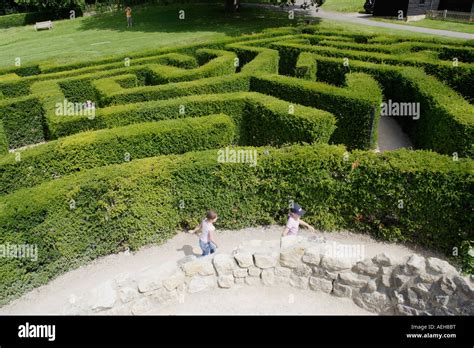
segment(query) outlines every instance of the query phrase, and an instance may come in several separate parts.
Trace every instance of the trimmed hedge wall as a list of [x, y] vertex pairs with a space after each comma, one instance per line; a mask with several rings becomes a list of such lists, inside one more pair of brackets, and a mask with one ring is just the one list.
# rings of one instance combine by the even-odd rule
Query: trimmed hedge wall
[[[285, 220], [289, 200], [298, 201], [308, 211], [305, 220], [317, 227], [326, 230], [350, 228], [368, 232], [382, 240], [411, 242], [451, 254], [452, 247], [459, 247], [463, 240], [472, 240], [472, 215], [473, 161], [465, 158], [455, 163], [450, 157], [422, 151], [396, 151], [378, 155], [371, 152], [356, 151], [347, 160], [343, 146], [316, 145], [312, 146], [294, 146], [280, 150], [269, 148], [258, 150], [258, 165], [254, 167], [244, 163], [218, 163], [218, 150], [137, 160], [127, 164], [107, 166], [76, 174], [26, 190], [21, 190], [0, 198], [0, 243], [38, 244], [38, 262], [25, 259], [6, 259], [0, 266], [0, 303], [4, 303], [32, 288], [45, 283], [58, 274], [95, 258], [130, 248], [134, 250], [147, 243], [161, 243], [171, 237], [180, 226], [196, 223], [205, 209], [215, 209], [220, 215], [218, 228], [236, 228]], [[400, 199], [404, 202], [403, 209], [398, 208]], [[352, 164], [356, 161], [360, 164], [355, 169]]]
[[316, 81], [317, 64], [313, 54], [306, 52], [302, 52], [299, 56], [296, 63], [295, 72], [295, 77], [301, 78], [312, 81]]
[[3, 128], [10, 148], [16, 148], [45, 141], [45, 127], [44, 112], [41, 104], [38, 99], [30, 97], [23, 97], [12, 100], [6, 100], [0, 103], [0, 120], [3, 124]]
[[87, 78], [93, 79], [97, 78], [117, 75], [131, 73], [138, 73], [145, 69], [147, 65], [160, 64], [168, 65], [185, 69], [192, 69], [198, 66], [195, 58], [191, 56], [177, 53], [166, 53], [157, 56], [138, 58], [130, 58], [129, 62], [130, 66], [125, 66], [125, 60], [113, 59], [112, 62], [108, 62], [101, 64], [84, 63], [77, 66], [72, 66], [70, 70], [58, 70], [52, 69], [44, 71], [40, 74], [25, 77], [26, 81], [34, 82], [54, 79]]
[[241, 44], [230, 44], [225, 47], [235, 52], [239, 59], [239, 67], [242, 73], [251, 74], [260, 72], [273, 73], [278, 73], [279, 57], [278, 51], [259, 47], [253, 47]]
[[[243, 117], [262, 117], [264, 115], [246, 114], [246, 104], [255, 104], [272, 111], [276, 126], [266, 130], [273, 134], [279, 134], [283, 131], [279, 127], [288, 120], [294, 117], [306, 120], [305, 127], [300, 134], [293, 133], [294, 121], [285, 126], [285, 131], [289, 133], [283, 139], [290, 137], [295, 141], [308, 142], [328, 142], [334, 130], [335, 118], [331, 113], [324, 111], [299, 105], [294, 105], [294, 114], [288, 116], [289, 103], [270, 96], [266, 96], [258, 93], [240, 92], [224, 94], [196, 95], [173, 99], [114, 106], [97, 110], [95, 118], [91, 120], [84, 116], [71, 116], [65, 117], [53, 116], [47, 121], [53, 137], [60, 137], [77, 133], [86, 130], [117, 127], [135, 123], [168, 119], [194, 117], [202, 116], [217, 113], [223, 113], [232, 117], [237, 125], [237, 134], [241, 144], [247, 144], [248, 139], [244, 137], [250, 129], [244, 127]], [[271, 141], [280, 145], [282, 141], [277, 137]]]
[[83, 170], [142, 158], [151, 157], [163, 154], [179, 154], [191, 151], [203, 150], [225, 146], [230, 144], [234, 141], [235, 133], [235, 126], [231, 118], [223, 114], [192, 118], [145, 123], [90, 132], [81, 133], [29, 149], [21, 152], [21, 160], [17, 162], [15, 152], [0, 158], [0, 193], [5, 194], [20, 188], [31, 187], [52, 179]]
[[77, 103], [83, 103], [89, 100], [93, 102], [98, 103], [99, 99], [98, 96], [98, 92], [93, 86], [90, 79], [70, 79], [58, 82], [59, 85], [63, 93], [65, 98], [70, 102]]
[[[63, 18], [69, 18], [69, 9], [65, 9], [56, 13], [52, 12], [32, 12], [13, 14], [0, 16], [0, 29], [2, 29], [20, 26], [32, 24], [43, 21], [60, 19]], [[82, 11], [80, 7], [74, 7], [73, 9], [75, 10], [78, 16], [82, 16]]]
[[28, 81], [20, 80], [21, 81], [4, 82], [0, 82], [0, 92], [3, 96], [5, 98], [14, 98], [24, 96], [26, 96], [31, 93], [29, 88], [30, 84]]
[[2, 155], [8, 152], [8, 140], [3, 126], [3, 122], [0, 121], [0, 155]]
[[295, 43], [287, 43], [273, 43], [270, 47], [279, 51], [280, 55], [280, 74], [294, 76], [294, 71], [299, 54], [304, 51], [314, 53], [318, 55], [341, 59], [348, 58], [351, 62], [354, 60], [363, 61], [371, 63], [421, 67], [429, 74], [435, 75], [442, 81], [447, 83], [454, 89], [463, 95], [466, 99], [470, 101], [474, 100], [474, 64], [470, 63], [461, 63], [455, 68], [451, 62], [430, 59], [424, 56], [417, 56], [415, 53], [395, 55], [372, 52], [359, 51], [326, 46], [313, 46]]
[[242, 134], [240, 144], [256, 146], [267, 145], [271, 145], [276, 146], [285, 144], [304, 143], [328, 143], [332, 135], [336, 128], [336, 120], [333, 114], [320, 110], [299, 105], [293, 105], [293, 110], [289, 113], [289, 104], [281, 100], [256, 94], [248, 94], [245, 100], [246, 102], [242, 123]]
[[441, 47], [440, 50], [439, 57], [440, 59], [449, 60], [456, 58], [460, 61], [468, 63], [474, 63], [474, 49], [472, 48], [464, 47], [466, 48], [452, 47]]
[[145, 86], [127, 89], [120, 88], [115, 81], [117, 77], [97, 80], [92, 83], [100, 93], [100, 103], [102, 106], [132, 103], [155, 100], [173, 98], [196, 94], [202, 94], [223, 93], [244, 91], [248, 91], [250, 82], [248, 76], [232, 74], [234, 75], [213, 77], [192, 81], [169, 83], [164, 85], [150, 86]]
[[200, 67], [188, 70], [164, 65], [149, 66], [151, 74], [149, 84], [154, 85], [159, 84], [163, 84], [171, 82], [188, 81], [190, 80], [216, 76], [220, 76], [228, 74], [234, 74], [237, 67], [234, 63], [234, 59], [238, 57], [232, 52], [219, 50], [203, 49], [197, 50], [198, 62], [202, 64]]
[[[333, 113], [337, 119], [337, 128], [331, 138], [332, 142], [345, 145], [352, 149], [356, 148], [365, 149], [373, 147], [377, 138], [377, 128], [380, 111], [380, 105], [382, 101], [382, 94], [377, 82], [367, 75], [363, 74], [349, 74], [348, 79], [348, 88], [341, 88], [318, 82], [307, 81], [279, 75], [270, 75], [252, 76], [251, 81], [251, 90], [263, 93], [296, 103], [321, 109]], [[366, 93], [370, 89], [370, 95]]]
[[127, 151], [133, 159], [155, 156], [160, 154], [181, 153], [232, 144], [233, 139], [240, 144], [253, 145], [281, 145], [287, 143], [302, 143], [327, 142], [335, 128], [334, 116], [326, 112], [296, 105], [294, 114], [288, 114], [288, 104], [270, 97], [247, 95], [234, 96], [234, 103], [239, 102], [243, 104], [240, 108], [241, 114], [237, 114], [232, 117], [239, 121], [242, 130], [238, 132], [228, 125], [227, 116], [212, 116], [194, 119], [187, 113], [184, 119], [135, 124], [129, 126], [81, 133], [26, 150], [21, 153], [21, 162], [16, 162], [14, 153], [0, 158], [0, 193], [4, 194], [20, 188], [33, 186], [56, 177], [90, 168], [124, 162], [124, 155]]
[[[57, 138], [74, 134], [83, 131], [97, 129], [118, 127], [136, 123], [178, 118], [195, 117], [218, 113], [223, 113], [234, 118], [238, 115], [243, 115], [242, 107], [244, 106], [241, 99], [245, 96], [237, 94], [232, 94], [189, 96], [174, 99], [162, 100], [131, 104], [120, 105], [97, 109], [96, 114], [94, 119], [89, 119], [85, 116], [73, 116], [63, 117], [57, 116], [53, 113], [48, 115], [48, 127], [51, 132], [51, 138]], [[183, 104], [184, 109], [180, 114], [180, 108]]]
[[[445, 154], [452, 155], [455, 151], [461, 156], [474, 157], [474, 151], [472, 144], [474, 137], [474, 106], [470, 104], [450, 88], [435, 78], [426, 74], [420, 68], [404, 67], [396, 67], [385, 65], [380, 65], [352, 60], [350, 64], [350, 70], [372, 74], [383, 87], [386, 100], [402, 102], [415, 102], [420, 103], [421, 116], [419, 120], [410, 120], [410, 118], [397, 118], [416, 146], [420, 148], [429, 149]], [[329, 81], [341, 80], [345, 75], [348, 69], [342, 65], [340, 59], [321, 56], [314, 56], [320, 69], [318, 69], [318, 80]]]

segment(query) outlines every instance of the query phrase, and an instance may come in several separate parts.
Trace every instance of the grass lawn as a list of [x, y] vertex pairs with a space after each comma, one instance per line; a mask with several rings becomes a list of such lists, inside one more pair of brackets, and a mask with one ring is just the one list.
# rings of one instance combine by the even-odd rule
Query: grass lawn
[[[103, 56], [170, 46], [209, 42], [213, 40], [246, 33], [259, 32], [265, 28], [296, 25], [298, 20], [289, 20], [286, 12], [273, 11], [253, 8], [242, 9], [241, 14], [231, 15], [224, 13], [223, 5], [215, 4], [197, 5], [182, 4], [163, 6], [143, 6], [134, 8], [134, 28], [127, 29], [125, 15], [121, 12], [110, 13], [92, 17], [84, 17], [71, 20], [55, 21], [53, 30], [36, 32], [31, 25], [0, 30], [0, 67], [15, 65], [15, 57], [20, 57], [23, 64], [35, 61], [49, 61], [64, 63], [93, 59]], [[185, 10], [185, 20], [178, 19], [178, 13], [181, 9]]]
[[474, 34], [474, 23], [459, 22], [451, 21], [444, 21], [440, 20], [426, 19], [419, 21], [411, 22], [407, 22], [399, 20], [392, 20], [388, 19], [374, 18], [374, 20], [390, 23], [402, 24], [412, 26], [424, 27], [434, 29], [446, 30]]
[[365, 0], [326, 0], [326, 1], [322, 6], [321, 8], [325, 10], [331, 11], [344, 12], [357, 12], [364, 11], [363, 4], [364, 6]]

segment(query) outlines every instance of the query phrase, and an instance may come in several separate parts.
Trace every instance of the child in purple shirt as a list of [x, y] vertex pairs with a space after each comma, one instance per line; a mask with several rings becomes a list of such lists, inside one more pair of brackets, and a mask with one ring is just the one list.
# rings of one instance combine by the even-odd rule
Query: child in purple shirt
[[282, 235], [285, 236], [293, 235], [297, 235], [300, 225], [304, 227], [309, 229], [311, 232], [315, 232], [314, 226], [313, 227], [302, 220], [301, 218], [306, 212], [298, 204], [294, 204], [290, 211], [288, 221]]

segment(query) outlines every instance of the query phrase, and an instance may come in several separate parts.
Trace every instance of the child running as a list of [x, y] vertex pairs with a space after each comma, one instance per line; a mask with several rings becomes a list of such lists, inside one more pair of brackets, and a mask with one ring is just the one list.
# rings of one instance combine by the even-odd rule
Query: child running
[[202, 251], [202, 257], [214, 253], [218, 246], [218, 245], [215, 239], [215, 227], [213, 224], [217, 221], [218, 217], [216, 212], [212, 211], [208, 211], [205, 219], [203, 219], [201, 223], [194, 229], [189, 231], [191, 233], [195, 233], [200, 230], [202, 230], [201, 234], [199, 238], [199, 244]]
[[287, 223], [282, 235], [282, 236], [297, 235], [300, 225], [308, 229], [312, 232], [316, 232], [315, 231], [314, 227], [313, 227], [302, 220], [301, 218], [305, 213], [301, 206], [295, 203], [291, 209]]

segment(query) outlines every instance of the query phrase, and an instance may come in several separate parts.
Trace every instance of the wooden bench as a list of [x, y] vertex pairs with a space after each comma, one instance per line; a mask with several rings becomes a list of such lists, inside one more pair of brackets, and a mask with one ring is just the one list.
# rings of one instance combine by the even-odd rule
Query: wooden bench
[[41, 22], [36, 22], [35, 26], [35, 30], [44, 29], [49, 29], [49, 30], [53, 28], [53, 24], [51, 20], [47, 21]]

